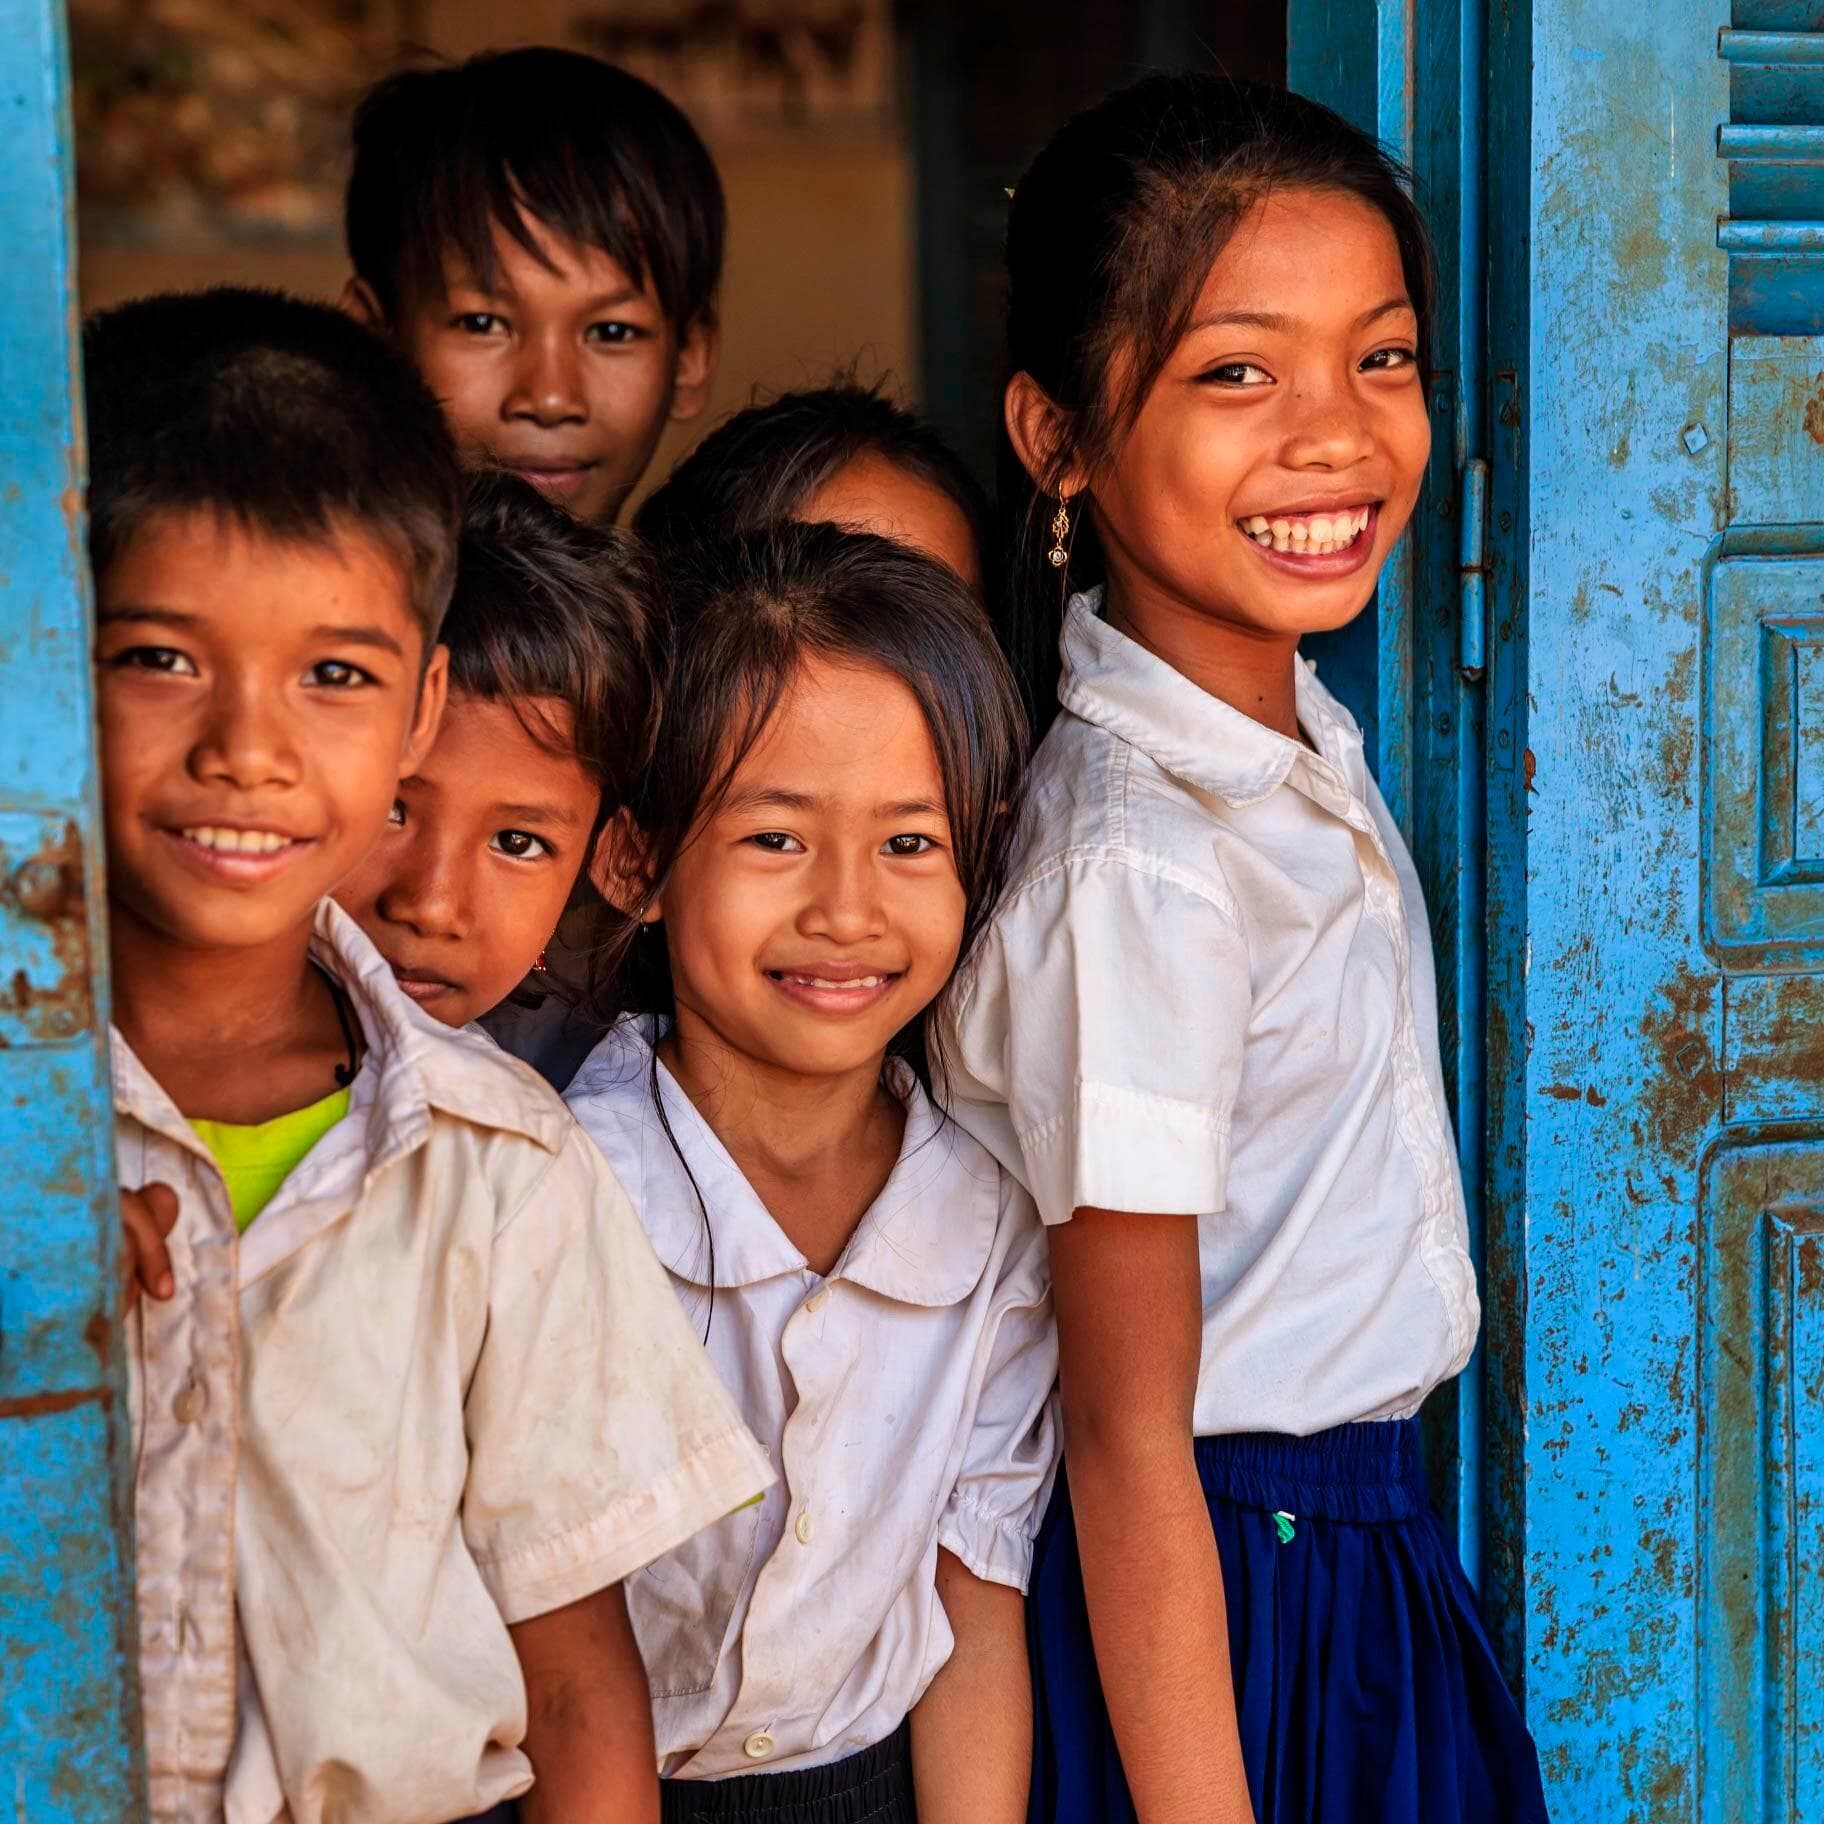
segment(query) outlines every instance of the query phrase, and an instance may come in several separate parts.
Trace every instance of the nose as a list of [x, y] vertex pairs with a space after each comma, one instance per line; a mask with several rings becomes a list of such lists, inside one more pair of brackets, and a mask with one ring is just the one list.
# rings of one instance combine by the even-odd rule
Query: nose
[[1376, 447], [1371, 410], [1353, 385], [1332, 379], [1302, 381], [1293, 391], [1290, 402], [1291, 420], [1281, 457], [1286, 468], [1341, 471], [1371, 455]]
[[583, 352], [573, 339], [554, 330], [537, 332], [521, 341], [511, 386], [501, 408], [505, 418], [527, 420], [546, 427], [583, 422], [588, 416], [587, 395], [582, 383]]
[[800, 935], [822, 938], [841, 945], [853, 945], [882, 935], [888, 921], [878, 888], [878, 876], [872, 853], [847, 853], [832, 848], [821, 857], [810, 879], [811, 891], [796, 921]]
[[200, 780], [248, 791], [295, 785], [300, 777], [299, 761], [285, 708], [257, 678], [224, 677], [210, 696], [205, 720], [191, 753], [190, 770]]
[[434, 831], [419, 835], [410, 830], [386, 844], [392, 869], [374, 904], [381, 919], [427, 938], [461, 938], [468, 932], [470, 899], [466, 872], [454, 845], [437, 841]]

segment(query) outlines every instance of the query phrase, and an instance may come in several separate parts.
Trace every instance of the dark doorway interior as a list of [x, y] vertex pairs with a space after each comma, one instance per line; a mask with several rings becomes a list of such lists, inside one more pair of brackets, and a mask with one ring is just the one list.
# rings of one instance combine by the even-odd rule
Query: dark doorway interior
[[921, 387], [924, 409], [987, 478], [991, 473], [999, 394], [1002, 328], [1001, 247], [1007, 192], [1031, 158], [1063, 120], [1120, 84], [1154, 68], [1200, 66], [1281, 84], [1286, 75], [1284, 0], [901, 0], [918, 197]]

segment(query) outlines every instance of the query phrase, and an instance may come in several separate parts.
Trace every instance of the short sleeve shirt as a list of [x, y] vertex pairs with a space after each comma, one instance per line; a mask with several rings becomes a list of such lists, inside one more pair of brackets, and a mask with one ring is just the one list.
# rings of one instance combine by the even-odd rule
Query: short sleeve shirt
[[1432, 959], [1420, 887], [1401, 838], [1364, 767], [1359, 729], [1301, 659], [1295, 689], [1305, 743], [1284, 738], [1210, 695], [1107, 624], [1095, 594], [1072, 599], [1063, 639], [1062, 712], [1037, 751], [1005, 899], [944, 1007], [950, 1111], [1030, 1187], [1047, 1224], [1089, 1207], [1198, 1216], [1204, 1329], [1194, 1423], [1200, 1435], [1260, 1429], [1305, 1434], [1349, 1421], [1406, 1416], [1467, 1361], [1480, 1317], [1439, 1061]]
[[1027, 1194], [968, 1134], [940, 1118], [907, 1070], [894, 1080], [907, 1111], [900, 1161], [829, 1275], [820, 1279], [775, 1221], [688, 1097], [660, 1065], [656, 1106], [650, 1027], [625, 1021], [591, 1055], [567, 1092], [572, 1108], [628, 1187], [688, 1315], [781, 1475], [762, 1503], [731, 1514], [628, 1580], [628, 1604], [649, 1672], [662, 1772], [691, 1779], [821, 1765], [891, 1736], [949, 1656], [954, 1644], [935, 1585], [937, 1550], [950, 1549], [978, 1578], [1024, 1589], [1059, 1447], [1054, 1405], [1056, 1358], [1044, 1232]]
[[152, 1816], [162, 1824], [431, 1824], [481, 1810], [528, 1787], [524, 1690], [507, 1627], [617, 1582], [765, 1487], [772, 1473], [692, 1333], [619, 1183], [549, 1089], [487, 1041], [436, 1025], [397, 990], [387, 966], [345, 914], [321, 907], [314, 952], [347, 990], [369, 1047], [344, 1118], [311, 1150], [244, 1236], [238, 1236], [221, 1174], [192, 1129], [117, 1034], [113, 1043], [120, 1182], [167, 1181], [179, 1194], [170, 1302], [140, 1301], [129, 1327], [142, 1691]]

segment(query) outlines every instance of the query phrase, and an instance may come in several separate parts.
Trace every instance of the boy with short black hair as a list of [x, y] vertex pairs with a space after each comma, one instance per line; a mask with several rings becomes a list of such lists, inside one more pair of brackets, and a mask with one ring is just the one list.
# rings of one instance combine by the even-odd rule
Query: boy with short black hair
[[[554, 1096], [487, 1042], [437, 1025], [407, 1000], [384, 961], [326, 896], [381, 834], [398, 786], [435, 738], [447, 675], [437, 633], [451, 585], [460, 474], [434, 400], [404, 362], [340, 313], [269, 294], [227, 291], [126, 305], [85, 330], [120, 1182], [174, 1190], [177, 1218], [127, 1321], [137, 1483], [139, 1638], [152, 1817], [177, 1824], [438, 1824], [526, 1790], [525, 1824], [658, 1817], [648, 1699], [619, 1581], [754, 1493], [770, 1474], [704, 1357], [618, 1184]], [[131, 1235], [138, 1253], [172, 1215], [164, 1194], [156, 1223]]]
[[516, 471], [584, 519], [611, 521], [648, 466], [666, 421], [695, 418], [707, 406], [717, 353], [716, 301], [723, 258], [725, 202], [713, 160], [684, 115], [646, 82], [597, 58], [563, 49], [536, 47], [477, 55], [455, 66], [406, 70], [377, 83], [357, 107], [344, 223], [353, 273], [342, 304], [409, 354], [442, 402], [465, 461]]

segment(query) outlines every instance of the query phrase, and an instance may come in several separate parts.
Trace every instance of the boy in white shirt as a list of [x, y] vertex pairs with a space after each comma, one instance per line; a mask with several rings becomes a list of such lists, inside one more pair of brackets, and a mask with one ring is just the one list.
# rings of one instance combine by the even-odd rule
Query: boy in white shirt
[[179, 1824], [435, 1824], [527, 1790], [525, 1824], [657, 1817], [647, 1691], [619, 1580], [763, 1488], [771, 1474], [697, 1345], [618, 1183], [554, 1098], [522, 1066], [419, 1013], [358, 929], [324, 897], [381, 832], [398, 786], [434, 738], [446, 684], [437, 627], [449, 595], [460, 479], [436, 403], [399, 358], [342, 315], [268, 294], [226, 291], [133, 304], [94, 320], [85, 335], [121, 1183], [176, 1190], [168, 1269], [144, 1225], [130, 1231], [149, 1288], [129, 1320], [142, 1679], [153, 1818]]

